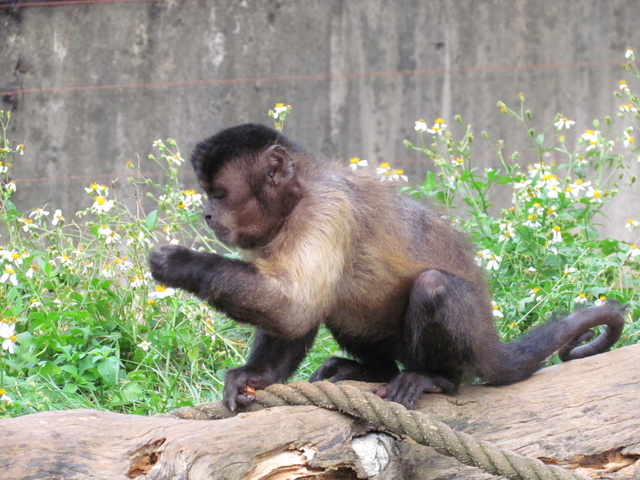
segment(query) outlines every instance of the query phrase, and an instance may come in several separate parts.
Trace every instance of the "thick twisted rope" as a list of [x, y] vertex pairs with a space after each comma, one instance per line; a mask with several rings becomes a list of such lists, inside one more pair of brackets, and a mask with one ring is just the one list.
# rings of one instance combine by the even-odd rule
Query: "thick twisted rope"
[[[407, 436], [420, 444], [430, 446], [440, 453], [455, 458], [463, 464], [477, 467], [491, 474], [517, 480], [589, 480], [586, 476], [568, 471], [560, 467], [546, 464], [537, 459], [524, 457], [511, 451], [499, 448], [489, 442], [477, 441], [468, 434], [457, 431], [421, 412], [409, 410], [397, 403], [386, 401], [374, 394], [362, 391], [350, 385], [338, 385], [328, 382], [295, 382], [288, 385], [273, 384], [264, 390], [257, 390], [255, 402], [247, 409], [251, 411], [269, 407], [292, 405], [314, 405], [331, 410], [335, 410], [383, 427], [394, 433]], [[210, 403], [192, 407], [183, 408], [173, 412], [177, 417], [206, 419], [227, 418], [234, 415], [220, 403]]]

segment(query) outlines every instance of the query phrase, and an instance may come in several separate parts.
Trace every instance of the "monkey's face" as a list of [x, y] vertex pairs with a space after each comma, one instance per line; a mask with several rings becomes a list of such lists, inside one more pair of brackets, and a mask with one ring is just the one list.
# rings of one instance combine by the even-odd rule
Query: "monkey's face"
[[227, 162], [211, 179], [199, 178], [200, 183], [208, 198], [204, 211], [205, 222], [214, 232], [219, 241], [229, 246], [248, 250], [262, 247], [268, 244], [280, 230], [299, 198], [294, 191], [292, 178], [287, 181], [274, 181], [273, 176], [257, 164], [249, 168], [246, 163]]

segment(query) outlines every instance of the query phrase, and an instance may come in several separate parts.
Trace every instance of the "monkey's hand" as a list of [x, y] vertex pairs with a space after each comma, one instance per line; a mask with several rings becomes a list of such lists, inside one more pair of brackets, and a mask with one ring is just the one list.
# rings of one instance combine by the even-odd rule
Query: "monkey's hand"
[[226, 375], [223, 398], [223, 402], [230, 411], [236, 411], [237, 404], [248, 405], [255, 400], [255, 389], [263, 389], [277, 381], [268, 374], [256, 372], [245, 366], [229, 370]]
[[168, 286], [183, 289], [197, 294], [206, 283], [209, 277], [223, 258], [215, 254], [198, 252], [183, 246], [175, 245], [165, 245], [153, 250], [148, 258], [152, 275], [155, 280]]
[[387, 365], [371, 365], [363, 364], [354, 360], [337, 357], [329, 357], [324, 361], [323, 365], [313, 372], [309, 380], [311, 382], [315, 382], [327, 379], [333, 383], [344, 380], [352, 380], [377, 383], [388, 382], [396, 376], [399, 372], [397, 367], [394, 362]]

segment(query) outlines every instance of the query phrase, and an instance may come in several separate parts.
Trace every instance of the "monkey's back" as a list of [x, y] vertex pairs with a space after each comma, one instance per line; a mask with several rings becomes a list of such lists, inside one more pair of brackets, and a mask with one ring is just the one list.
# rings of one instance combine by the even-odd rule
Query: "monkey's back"
[[326, 223], [334, 222], [332, 217], [351, 217], [339, 229], [348, 256], [344, 260], [344, 270], [334, 292], [334, 302], [327, 319], [329, 327], [340, 331], [343, 335], [356, 337], [375, 324], [377, 330], [370, 335], [382, 338], [398, 334], [413, 282], [420, 272], [431, 269], [447, 272], [474, 284], [483, 295], [486, 290], [484, 275], [474, 261], [474, 250], [464, 234], [455, 230], [446, 219], [429, 203], [412, 200], [398, 193], [396, 185], [383, 183], [375, 175], [360, 171], [353, 172], [340, 166], [326, 165], [312, 177], [310, 197], [316, 199], [318, 210], [326, 209]]
[[[382, 259], [396, 259], [400, 271], [422, 271], [428, 269], [434, 269], [447, 272], [474, 283], [485, 283], [484, 274], [475, 261], [475, 248], [469, 241], [465, 234], [455, 229], [447, 217], [427, 200], [416, 201], [398, 192], [396, 185], [381, 182], [375, 177], [355, 175], [355, 183], [362, 198], [354, 204], [358, 215], [367, 224], [374, 226], [367, 233], [378, 240], [377, 244], [387, 246], [379, 254]], [[389, 250], [394, 251], [391, 256]]]

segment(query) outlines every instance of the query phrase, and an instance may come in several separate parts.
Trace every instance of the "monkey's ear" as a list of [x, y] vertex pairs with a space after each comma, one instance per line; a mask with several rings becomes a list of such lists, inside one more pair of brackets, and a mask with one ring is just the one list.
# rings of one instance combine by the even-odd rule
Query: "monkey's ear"
[[283, 146], [277, 144], [271, 146], [262, 153], [262, 163], [265, 167], [266, 181], [274, 186], [281, 183], [285, 183], [292, 179], [295, 173], [293, 161], [288, 150]]

